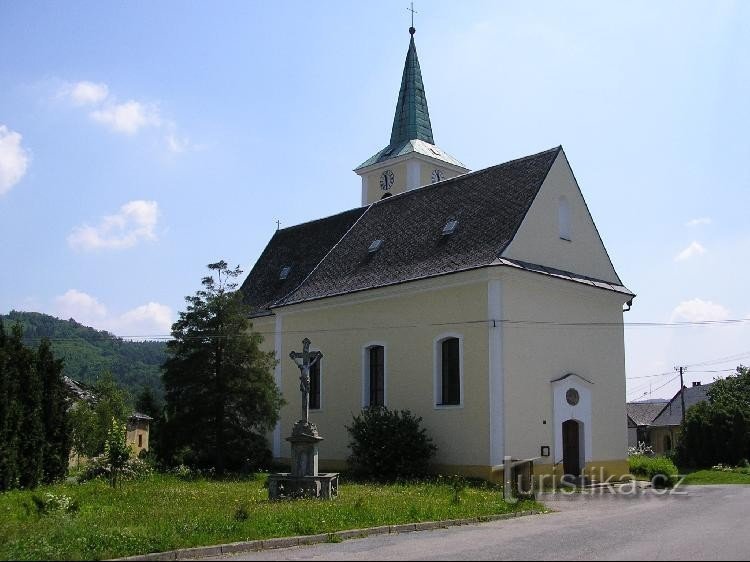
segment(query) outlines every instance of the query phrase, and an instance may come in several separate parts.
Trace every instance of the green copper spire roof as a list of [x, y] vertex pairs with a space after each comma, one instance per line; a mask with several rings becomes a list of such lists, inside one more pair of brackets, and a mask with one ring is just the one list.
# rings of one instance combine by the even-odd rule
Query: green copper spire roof
[[410, 43], [406, 58], [393, 125], [390, 142], [391, 146], [412, 140], [421, 140], [433, 145], [434, 143], [426, 97], [414, 40], [414, 27], [409, 30], [411, 37]]

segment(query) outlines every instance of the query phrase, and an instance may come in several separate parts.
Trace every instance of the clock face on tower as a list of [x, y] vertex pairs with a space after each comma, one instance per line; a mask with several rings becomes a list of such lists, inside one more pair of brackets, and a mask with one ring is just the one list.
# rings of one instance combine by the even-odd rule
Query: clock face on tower
[[435, 169], [432, 173], [431, 180], [432, 178], [432, 183], [435, 183], [441, 181], [445, 179], [445, 173], [443, 170], [439, 169]]
[[380, 177], [380, 186], [382, 190], [390, 190], [394, 183], [394, 174], [390, 169], [383, 172]]

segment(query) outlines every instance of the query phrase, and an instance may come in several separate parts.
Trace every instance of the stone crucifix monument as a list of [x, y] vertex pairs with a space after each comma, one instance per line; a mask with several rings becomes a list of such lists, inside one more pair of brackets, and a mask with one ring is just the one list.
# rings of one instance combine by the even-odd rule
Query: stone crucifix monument
[[301, 417], [294, 425], [291, 436], [287, 438], [291, 445], [291, 473], [280, 473], [270, 474], [268, 478], [269, 490], [269, 499], [312, 497], [330, 499], [337, 496], [338, 480], [338, 473], [318, 473], [319, 442], [323, 440], [315, 424], [309, 420], [310, 370], [322, 357], [322, 353], [318, 351], [310, 352], [310, 339], [304, 338], [302, 352], [291, 352], [290, 357], [300, 369], [300, 391], [302, 395]]

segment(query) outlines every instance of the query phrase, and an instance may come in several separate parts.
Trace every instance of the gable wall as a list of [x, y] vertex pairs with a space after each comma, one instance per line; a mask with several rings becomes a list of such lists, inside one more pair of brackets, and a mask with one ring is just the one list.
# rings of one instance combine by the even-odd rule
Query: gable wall
[[[621, 283], [608, 256], [565, 156], [561, 150], [513, 240], [501, 256], [547, 266], [614, 283]], [[559, 196], [565, 196], [570, 205], [571, 217], [571, 241], [561, 239], [558, 218]]]
[[[627, 296], [517, 270], [507, 270], [503, 276], [503, 318], [514, 322], [503, 325], [503, 366], [506, 415], [505, 422], [506, 453], [516, 458], [534, 458], [540, 455], [541, 445], [551, 446], [551, 457], [537, 460], [538, 465], [552, 464], [555, 454], [555, 432], [553, 412], [553, 381], [571, 372], [591, 381], [592, 448], [586, 453], [594, 463], [619, 461], [624, 471], [627, 445], [624, 338], [622, 305]], [[560, 323], [608, 323], [612, 326], [561, 326]]]

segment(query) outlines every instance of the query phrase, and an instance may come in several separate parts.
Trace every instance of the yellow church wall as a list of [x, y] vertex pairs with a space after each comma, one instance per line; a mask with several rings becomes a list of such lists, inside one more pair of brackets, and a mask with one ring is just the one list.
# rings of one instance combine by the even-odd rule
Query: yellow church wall
[[[564, 153], [560, 152], [514, 239], [503, 253], [503, 257], [544, 265], [619, 284], [618, 278], [597, 231]], [[560, 197], [565, 198], [569, 206], [570, 214], [570, 240], [562, 239], [559, 224]]]
[[[550, 447], [551, 457], [537, 460], [537, 472], [555, 459], [555, 430], [552, 381], [571, 372], [591, 382], [591, 450], [586, 452], [589, 459], [587, 466], [603, 466], [616, 471], [626, 468], [627, 430], [625, 422], [625, 368], [622, 305], [626, 297], [619, 294], [561, 280], [509, 269], [502, 276], [504, 318], [520, 323], [506, 323], [503, 327], [503, 356], [506, 454], [516, 458], [539, 458], [543, 444]], [[608, 324], [595, 326], [587, 325], [580, 326], [560, 325], [571, 324]]]
[[[290, 351], [301, 351], [301, 341], [305, 336], [311, 339], [313, 349], [321, 350], [324, 356], [321, 365], [321, 409], [310, 413], [325, 439], [321, 445], [321, 466], [347, 459], [349, 438], [345, 428], [363, 408], [363, 351], [366, 345], [375, 342], [385, 345], [386, 406], [393, 409], [409, 409], [423, 419], [423, 424], [438, 447], [436, 463], [446, 465], [487, 465], [489, 440], [487, 386], [488, 346], [486, 325], [481, 323], [463, 324], [459, 322], [487, 318], [487, 274], [468, 272], [437, 279], [427, 280], [289, 307], [276, 311], [282, 315], [283, 344], [281, 351], [281, 389], [288, 403], [281, 411], [280, 457], [290, 457], [290, 447], [284, 438], [289, 435], [293, 424], [300, 416], [299, 370], [289, 358]], [[463, 340], [463, 407], [442, 407], [434, 405], [435, 339], [448, 334], [458, 334]], [[453, 325], [433, 325], [447, 322], [458, 323]], [[457, 427], [463, 428], [459, 436], [456, 432]]]

